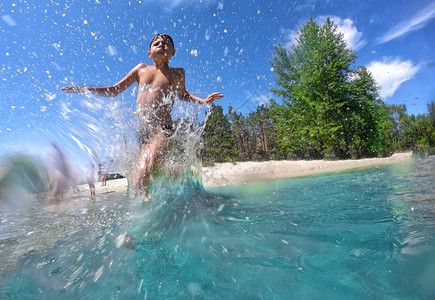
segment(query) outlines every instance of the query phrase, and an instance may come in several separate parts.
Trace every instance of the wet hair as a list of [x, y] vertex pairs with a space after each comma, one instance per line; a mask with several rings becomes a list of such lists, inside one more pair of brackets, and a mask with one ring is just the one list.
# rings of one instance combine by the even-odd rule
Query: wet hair
[[174, 49], [175, 48], [173, 40], [168, 34], [160, 33], [158, 34], [156, 34], [151, 40], [149, 48], [151, 48], [152, 43], [158, 38], [161, 37], [165, 40], [169, 41], [172, 45]]

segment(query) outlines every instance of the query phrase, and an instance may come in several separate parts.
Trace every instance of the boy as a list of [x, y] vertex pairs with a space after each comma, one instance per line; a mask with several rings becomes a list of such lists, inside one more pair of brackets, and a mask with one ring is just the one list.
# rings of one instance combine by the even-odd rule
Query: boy
[[139, 86], [137, 97], [137, 112], [139, 123], [140, 156], [139, 154], [137, 173], [133, 178], [133, 186], [137, 188], [142, 185], [146, 190], [149, 185], [150, 175], [155, 166], [156, 162], [173, 130], [172, 117], [172, 108], [176, 97], [184, 101], [210, 105], [214, 100], [224, 97], [219, 93], [213, 93], [202, 99], [186, 91], [185, 84], [185, 69], [169, 67], [169, 61], [175, 54], [173, 39], [168, 34], [157, 34], [152, 38], [148, 53], [153, 62], [153, 66], [141, 63], [135, 67], [120, 81], [113, 86], [103, 87], [91, 87], [69, 86], [62, 88], [64, 92], [81, 94], [90, 93], [100, 96], [113, 97], [124, 91], [136, 81]]

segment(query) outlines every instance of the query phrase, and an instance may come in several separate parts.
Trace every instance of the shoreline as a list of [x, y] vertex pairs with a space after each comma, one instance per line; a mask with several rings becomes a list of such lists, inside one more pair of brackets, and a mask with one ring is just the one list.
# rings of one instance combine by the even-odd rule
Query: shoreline
[[335, 161], [317, 160], [276, 161], [254, 162], [219, 163], [211, 167], [203, 167], [203, 184], [205, 188], [210, 188], [226, 186], [235, 186], [250, 183], [293, 178], [335, 172], [379, 166], [407, 162], [412, 159], [412, 152], [394, 154], [390, 157], [382, 158], [372, 158], [348, 160], [339, 160]]
[[[314, 160], [278, 161], [252, 162], [220, 163], [210, 167], [202, 167], [202, 177], [204, 188], [211, 188], [227, 186], [236, 186], [251, 183], [300, 177], [335, 172], [394, 164], [409, 162], [412, 158], [412, 152], [405, 153], [398, 153], [386, 158], [372, 158], [352, 160], [340, 160], [336, 161]], [[100, 181], [95, 183], [96, 191], [96, 195], [102, 195], [114, 192], [126, 192], [128, 185], [126, 177], [121, 179], [108, 180], [106, 186], [102, 186]], [[83, 184], [79, 186], [81, 195], [89, 195], [89, 189], [87, 184]]]
[[[107, 180], [106, 184], [107, 185], [103, 186], [100, 181], [96, 181], [95, 184], [95, 192], [97, 196], [100, 195], [117, 192], [122, 192], [126, 193], [127, 192], [128, 184], [127, 178], [121, 178], [119, 179]], [[89, 184], [81, 184], [77, 186], [79, 190], [78, 194], [82, 196], [90, 196], [89, 188]]]

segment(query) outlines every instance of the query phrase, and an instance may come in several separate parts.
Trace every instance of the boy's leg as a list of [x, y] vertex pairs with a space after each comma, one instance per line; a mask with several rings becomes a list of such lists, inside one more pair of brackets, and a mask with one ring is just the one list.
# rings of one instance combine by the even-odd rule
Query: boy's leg
[[165, 131], [161, 131], [150, 139], [148, 144], [144, 144], [141, 148], [139, 156], [138, 165], [138, 173], [133, 183], [136, 188], [143, 186], [147, 190], [149, 186], [151, 172], [152, 172], [154, 168], [156, 163], [162, 152], [167, 141], [167, 139]]

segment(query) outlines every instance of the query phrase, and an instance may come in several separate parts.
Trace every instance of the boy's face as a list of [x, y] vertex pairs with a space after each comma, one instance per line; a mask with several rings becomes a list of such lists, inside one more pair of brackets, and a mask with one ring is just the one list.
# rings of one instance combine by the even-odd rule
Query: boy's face
[[151, 44], [150, 49], [148, 52], [148, 56], [154, 60], [158, 60], [169, 61], [171, 57], [175, 55], [175, 50], [172, 45], [170, 41], [163, 37], [157, 37]]

